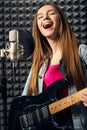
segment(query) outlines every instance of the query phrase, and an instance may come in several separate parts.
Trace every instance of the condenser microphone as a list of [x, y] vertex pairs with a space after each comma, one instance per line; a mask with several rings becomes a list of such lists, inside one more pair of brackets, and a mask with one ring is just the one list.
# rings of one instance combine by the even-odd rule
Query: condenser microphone
[[15, 64], [18, 60], [23, 54], [24, 53], [23, 46], [19, 44], [19, 31], [17, 30], [12, 30], [10, 31], [9, 32], [9, 42], [7, 43], [5, 48], [6, 52], [6, 57], [12, 61], [13, 62], [13, 66], [14, 68]]
[[11, 60], [14, 64], [14, 62], [18, 63], [17, 62], [21, 57], [25, 58], [23, 57], [31, 57], [33, 53], [35, 45], [34, 42], [34, 40], [30, 32], [25, 30], [10, 30], [9, 33], [9, 39], [7, 43], [5, 44], [5, 48], [0, 48], [0, 56], [1, 58], [6, 57], [6, 58]]
[[12, 30], [10, 31], [9, 32], [9, 44], [7, 44], [7, 46], [9, 50], [9, 56], [10, 60], [14, 62], [15, 61], [17, 60], [17, 54], [19, 39], [18, 41], [19, 37], [19, 32], [16, 30]]

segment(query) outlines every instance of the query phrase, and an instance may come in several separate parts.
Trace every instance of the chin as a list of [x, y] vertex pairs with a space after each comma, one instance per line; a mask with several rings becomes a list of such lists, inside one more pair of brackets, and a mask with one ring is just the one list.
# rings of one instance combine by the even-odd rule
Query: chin
[[46, 38], [48, 38], [52, 39], [54, 34], [49, 34], [51, 35], [45, 35]]
[[45, 37], [49, 37], [49, 38], [53, 37], [54, 33], [46, 32], [47, 33], [43, 34]]

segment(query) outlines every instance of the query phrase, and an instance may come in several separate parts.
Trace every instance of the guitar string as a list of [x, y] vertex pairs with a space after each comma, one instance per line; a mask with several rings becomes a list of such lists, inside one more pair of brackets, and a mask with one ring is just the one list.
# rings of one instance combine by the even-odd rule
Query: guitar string
[[[40, 122], [40, 116], [38, 118], [38, 114], [39, 115], [43, 115], [44, 118], [48, 118], [49, 115], [47, 109], [48, 111], [47, 107], [49, 106], [44, 106], [42, 107], [37, 109], [30, 113], [26, 114], [25, 114], [20, 117], [23, 117], [25, 115], [27, 117], [25, 118], [31, 119], [35, 119], [31, 121], [33, 122], [34, 120], [38, 122], [39, 119], [39, 124]], [[44, 119], [42, 118], [41, 118], [42, 121]], [[36, 120], [37, 118], [38, 120]], [[46, 111], [44, 111], [44, 110], [45, 110]], [[44, 113], [45, 112], [45, 115]], [[41, 113], [42, 113], [43, 114], [41, 114]]]

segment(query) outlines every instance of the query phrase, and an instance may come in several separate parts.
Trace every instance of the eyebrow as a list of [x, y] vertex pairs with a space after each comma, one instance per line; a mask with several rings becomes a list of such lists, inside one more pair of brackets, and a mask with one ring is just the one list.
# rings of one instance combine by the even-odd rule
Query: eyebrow
[[[47, 12], [53, 11], [57, 12], [56, 9], [51, 9], [47, 10]], [[42, 11], [41, 13], [37, 13], [37, 16], [44, 14], [43, 13]]]

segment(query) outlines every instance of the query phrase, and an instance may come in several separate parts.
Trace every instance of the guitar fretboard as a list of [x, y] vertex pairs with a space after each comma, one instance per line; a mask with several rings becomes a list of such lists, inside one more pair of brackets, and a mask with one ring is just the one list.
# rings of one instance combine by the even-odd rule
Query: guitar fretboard
[[61, 111], [62, 110], [63, 110], [79, 102], [80, 100], [81, 102], [80, 97], [80, 96], [83, 92], [87, 91], [87, 88], [83, 88], [85, 89], [79, 91], [64, 98], [59, 100], [60, 101], [57, 101], [49, 105], [49, 109], [51, 114], [54, 114]]

